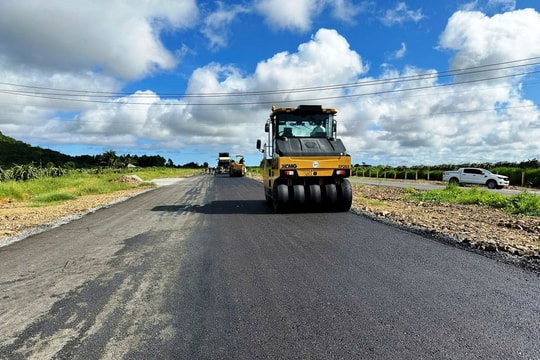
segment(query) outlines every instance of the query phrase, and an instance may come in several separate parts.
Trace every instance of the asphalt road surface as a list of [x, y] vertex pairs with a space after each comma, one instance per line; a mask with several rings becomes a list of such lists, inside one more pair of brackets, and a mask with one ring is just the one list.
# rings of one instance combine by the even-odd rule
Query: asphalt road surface
[[540, 277], [534, 273], [351, 213], [315, 213], [273, 214], [265, 202], [260, 183], [247, 178], [200, 175], [151, 191], [0, 249], [0, 359], [540, 359]]

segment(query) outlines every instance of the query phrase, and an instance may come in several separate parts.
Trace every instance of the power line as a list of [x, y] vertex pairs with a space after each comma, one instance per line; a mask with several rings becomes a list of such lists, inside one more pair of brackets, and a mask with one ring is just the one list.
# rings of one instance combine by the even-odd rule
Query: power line
[[[160, 97], [219, 97], [257, 95], [271, 95], [289, 93], [319, 91], [389, 84], [411, 81], [416, 81], [437, 78], [445, 78], [453, 76], [459, 76], [517, 68], [522, 67], [540, 65], [540, 56], [528, 58], [458, 69], [450, 70], [439, 72], [429, 71], [423, 74], [403, 76], [399, 77], [359, 82], [318, 86], [299, 88], [237, 92], [191, 93], [160, 93]], [[0, 85], [5, 85], [19, 87], [25, 89], [44, 90], [50, 95], [88, 96], [93, 97], [114, 97], [129, 96], [133, 98], [146, 98], [155, 95], [147, 95], [141, 94], [135, 95], [125, 92], [111, 92], [80, 90], [33, 86], [15, 84], [0, 82]], [[536, 62], [520, 64], [531, 60], [537, 60]], [[50, 93], [50, 91], [55, 91], [58, 93]]]
[[[158, 97], [164, 105], [183, 106], [225, 106], [260, 105], [276, 103], [275, 99], [264, 101], [195, 103], [189, 102], [164, 102], [164, 100], [175, 100], [179, 97], [186, 98], [201, 98], [199, 99], [256, 96], [272, 96], [288, 94], [296, 94], [336, 90], [355, 89], [377, 86], [384, 87], [408, 82], [453, 77], [460, 77], [492, 72], [540, 65], [540, 57], [528, 58], [439, 72], [429, 71], [422, 74], [359, 82], [287, 89], [240, 92], [192, 93], [134, 94], [118, 92], [106, 92], [55, 88], [23, 85], [0, 82], [0, 84], [21, 89], [0, 89], [0, 93], [22, 96], [47, 99], [91, 103], [104, 103], [114, 105], [154, 105], [155, 102], [126, 101], [122, 96], [132, 99], [145, 99]], [[478, 82], [490, 81], [534, 74], [540, 72], [540, 70], [533, 70], [494, 76], [423, 86], [415, 86], [408, 88], [382, 90], [352, 94], [346, 94], [290, 100], [279, 100], [280, 103], [290, 103], [302, 101], [326, 100], [377, 95], [445, 87]], [[104, 99], [113, 97], [117, 99]]]

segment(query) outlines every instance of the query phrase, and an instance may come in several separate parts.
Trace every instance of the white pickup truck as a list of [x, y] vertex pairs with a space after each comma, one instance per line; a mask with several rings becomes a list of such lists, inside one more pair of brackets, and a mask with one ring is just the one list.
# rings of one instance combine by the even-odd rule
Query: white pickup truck
[[507, 176], [494, 174], [487, 170], [479, 168], [460, 168], [456, 171], [447, 171], [443, 172], [443, 181], [447, 181], [451, 183], [462, 185], [467, 184], [486, 185], [490, 189], [501, 189], [504, 187], [509, 185], [509, 180]]

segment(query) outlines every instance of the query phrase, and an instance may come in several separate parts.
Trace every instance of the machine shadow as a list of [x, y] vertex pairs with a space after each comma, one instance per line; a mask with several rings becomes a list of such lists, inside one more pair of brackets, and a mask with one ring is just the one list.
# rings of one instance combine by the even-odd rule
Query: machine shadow
[[174, 212], [178, 213], [187, 212], [192, 212], [212, 215], [219, 214], [273, 214], [273, 211], [265, 200], [218, 200], [202, 205], [183, 204], [173, 205], [162, 205], [152, 208], [151, 211], [164, 212]]

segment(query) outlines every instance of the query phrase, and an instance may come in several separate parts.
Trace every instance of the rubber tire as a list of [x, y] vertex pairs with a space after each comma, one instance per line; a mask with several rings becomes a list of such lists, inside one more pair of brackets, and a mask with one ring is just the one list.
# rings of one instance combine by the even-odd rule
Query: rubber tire
[[495, 180], [488, 180], [486, 183], [487, 188], [490, 189], [496, 189], [497, 185], [497, 184]]
[[330, 211], [334, 210], [336, 205], [337, 205], [338, 200], [338, 196], [336, 184], [332, 183], [325, 185], [325, 201], [327, 209]]
[[289, 195], [288, 186], [284, 184], [276, 184], [275, 182], [273, 189], [273, 209], [275, 213], [282, 213], [286, 211], [289, 200]]
[[319, 208], [322, 202], [322, 198], [321, 189], [320, 185], [316, 184], [313, 184], [309, 185], [309, 204], [315, 208]]
[[459, 179], [458, 179], [454, 177], [449, 179], [449, 184], [452, 184], [459, 185]]
[[305, 201], [305, 189], [303, 185], [293, 185], [293, 194], [292, 198], [293, 202], [293, 206], [298, 207], [304, 205]]
[[342, 179], [340, 184], [338, 188], [338, 200], [339, 202], [337, 206], [337, 210], [343, 212], [349, 211], [351, 207], [352, 203], [352, 187], [350, 183], [347, 179]]

